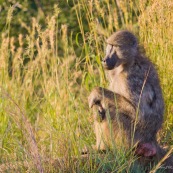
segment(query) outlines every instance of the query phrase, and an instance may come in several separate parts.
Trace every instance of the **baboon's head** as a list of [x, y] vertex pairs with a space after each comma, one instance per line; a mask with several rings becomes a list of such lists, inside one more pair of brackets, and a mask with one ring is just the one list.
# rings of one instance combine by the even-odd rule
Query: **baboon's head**
[[110, 36], [107, 40], [106, 55], [102, 62], [103, 63], [103, 67], [108, 70], [111, 70], [118, 66], [122, 64], [129, 64], [129, 65], [133, 64], [134, 58], [136, 56], [137, 52], [137, 40], [136, 38], [131, 32], [127, 31], [118, 31]]

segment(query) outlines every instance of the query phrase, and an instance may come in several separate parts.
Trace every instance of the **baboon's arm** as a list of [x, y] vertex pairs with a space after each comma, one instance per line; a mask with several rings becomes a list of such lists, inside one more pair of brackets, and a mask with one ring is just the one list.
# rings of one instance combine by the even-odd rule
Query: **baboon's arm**
[[[93, 106], [97, 106], [99, 113], [106, 112], [107, 109], [111, 110], [111, 114], [112, 113], [116, 114], [117, 112], [121, 113], [126, 114], [133, 119], [134, 119], [135, 115], [135, 109], [131, 102], [124, 97], [109, 90], [101, 87], [97, 87], [95, 88], [94, 88], [88, 98], [89, 107], [92, 108]], [[116, 115], [111, 115], [111, 117], [114, 117]]]

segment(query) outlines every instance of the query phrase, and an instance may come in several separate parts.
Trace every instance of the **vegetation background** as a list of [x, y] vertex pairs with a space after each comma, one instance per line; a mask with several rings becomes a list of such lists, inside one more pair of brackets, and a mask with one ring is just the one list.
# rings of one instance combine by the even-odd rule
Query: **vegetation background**
[[[120, 29], [128, 29], [136, 33], [142, 46], [146, 49], [146, 53], [155, 64], [158, 70], [163, 91], [166, 106], [163, 127], [158, 135], [158, 139], [162, 145], [166, 147], [172, 151], [171, 147], [173, 144], [173, 32], [173, 4], [172, 0], [66, 0], [0, 0], [0, 172], [142, 172], [141, 168], [137, 168], [135, 164], [135, 158], [130, 155], [129, 152], [122, 148], [121, 150], [115, 148], [112, 152], [108, 152], [104, 158], [100, 155], [90, 156], [84, 162], [80, 155], [80, 151], [85, 145], [89, 147], [95, 142], [95, 138], [92, 126], [93, 120], [87, 104], [87, 96], [94, 86], [100, 86], [107, 87], [107, 82], [101, 64], [101, 60], [104, 55], [105, 45], [105, 39], [112, 33]], [[157, 167], [152, 170], [157, 171]]]

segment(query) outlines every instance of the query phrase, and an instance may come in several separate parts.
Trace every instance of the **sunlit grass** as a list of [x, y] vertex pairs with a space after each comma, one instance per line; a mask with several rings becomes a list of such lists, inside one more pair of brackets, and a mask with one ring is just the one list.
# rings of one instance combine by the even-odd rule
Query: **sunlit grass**
[[[27, 27], [28, 35], [23, 35], [19, 33], [19, 37], [10, 37], [10, 20], [12, 20], [13, 7], [9, 8], [9, 13], [6, 30], [1, 34], [0, 49], [0, 91], [1, 95], [0, 100], [0, 163], [5, 165], [7, 172], [10, 172], [10, 163], [19, 165], [14, 169], [18, 169], [22, 172], [29, 171], [27, 172], [39, 171], [43, 168], [44, 172], [103, 172], [107, 170], [116, 172], [131, 171], [141, 172], [141, 170], [134, 165], [135, 158], [130, 155], [128, 151], [115, 149], [115, 152], [108, 152], [103, 159], [102, 156], [92, 158], [91, 155], [83, 164], [80, 153], [84, 146], [90, 146], [95, 143], [94, 131], [92, 126], [93, 122], [91, 113], [88, 108], [87, 99], [88, 94], [94, 86], [107, 86], [107, 82], [100, 62], [104, 54], [105, 40], [107, 36], [118, 29], [125, 28], [132, 30], [139, 34], [140, 41], [146, 49], [146, 53], [153, 61], [156, 65], [158, 69], [165, 100], [166, 109], [165, 114], [165, 122], [162, 130], [158, 137], [164, 145], [169, 146], [173, 145], [173, 137], [172, 133], [173, 123], [173, 49], [173, 31], [171, 26], [173, 26], [173, 5], [171, 0], [154, 2], [149, 3], [147, 9], [145, 1], [138, 2], [138, 1], [128, 3], [125, 1], [121, 1], [117, 5], [116, 1], [110, 1], [105, 0], [101, 1], [96, 0], [92, 1], [78, 0], [74, 8], [79, 25], [80, 31], [74, 38], [74, 33], [68, 33], [68, 23], [61, 26], [57, 25], [58, 16], [61, 10], [56, 5], [54, 15], [44, 19], [47, 24], [45, 30], [41, 27], [36, 19], [32, 19], [31, 27], [23, 23], [23, 27]], [[58, 158], [64, 158], [63, 165], [55, 168], [51, 162]], [[85, 32], [84, 24], [87, 24], [89, 31]], [[76, 46], [80, 49], [80, 54], [75, 52]], [[74, 157], [78, 159], [74, 164]]]

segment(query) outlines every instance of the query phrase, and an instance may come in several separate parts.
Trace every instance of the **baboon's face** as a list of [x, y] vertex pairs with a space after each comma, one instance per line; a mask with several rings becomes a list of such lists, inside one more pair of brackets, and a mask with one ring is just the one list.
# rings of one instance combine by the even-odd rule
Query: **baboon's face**
[[108, 70], [111, 70], [117, 67], [122, 64], [132, 64], [135, 56], [137, 52], [137, 42], [135, 36], [131, 33], [127, 31], [119, 31], [110, 36], [107, 40], [108, 46], [107, 44], [106, 51], [106, 55], [103, 60], [102, 63], [104, 68]]
[[103, 60], [102, 63], [104, 68], [108, 70], [112, 70], [113, 68], [117, 67], [121, 64], [123, 59], [121, 57], [121, 51], [119, 46], [115, 46], [108, 44], [106, 48], [106, 55]]

